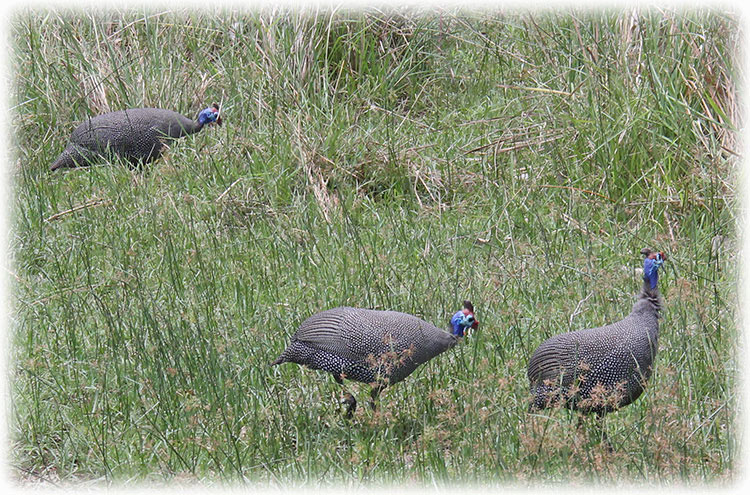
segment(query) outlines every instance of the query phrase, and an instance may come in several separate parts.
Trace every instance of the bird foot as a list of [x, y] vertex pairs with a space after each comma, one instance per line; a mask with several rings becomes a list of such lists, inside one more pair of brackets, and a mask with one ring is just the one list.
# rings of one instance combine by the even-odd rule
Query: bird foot
[[342, 404], [347, 404], [347, 409], [345, 415], [346, 419], [350, 419], [352, 418], [357, 406], [357, 402], [353, 395], [349, 393], [345, 393], [340, 402]]
[[380, 384], [375, 384], [371, 390], [370, 395], [370, 399], [369, 404], [372, 410], [375, 411], [376, 409], [376, 401], [379, 395], [379, 394], [384, 387]]

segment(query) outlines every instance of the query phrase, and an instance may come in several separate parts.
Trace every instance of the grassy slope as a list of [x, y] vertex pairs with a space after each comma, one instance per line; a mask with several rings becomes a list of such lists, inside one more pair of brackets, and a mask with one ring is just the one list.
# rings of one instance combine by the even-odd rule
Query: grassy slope
[[[719, 12], [411, 12], [129, 12], [21, 11], [12, 18], [16, 152], [12, 242], [14, 259], [11, 438], [20, 477], [32, 479], [200, 479], [316, 482], [394, 480], [433, 481], [614, 480], [625, 478], [655, 482], [730, 479], [736, 458], [735, 191], [737, 113], [734, 88], [737, 21]], [[662, 284], [666, 302], [656, 374], [642, 399], [608, 419], [607, 430], [617, 450], [612, 455], [596, 443], [592, 425], [577, 433], [573, 414], [526, 415], [526, 359], [541, 341], [553, 334], [614, 321], [627, 313], [638, 284], [639, 249], [646, 245], [664, 249], [671, 257]], [[268, 368], [302, 319], [319, 310], [343, 304], [411, 312], [441, 326], [465, 297], [472, 298], [483, 326], [479, 334], [385, 393], [377, 414], [363, 409], [347, 424], [335, 407], [340, 390], [328, 376], [294, 366]], [[90, 114], [131, 106], [159, 106], [193, 114], [210, 101], [221, 101], [226, 125], [184, 139], [143, 174], [110, 165], [50, 175], [48, 169], [75, 123]], [[719, 235], [726, 239], [718, 256], [711, 250]]]

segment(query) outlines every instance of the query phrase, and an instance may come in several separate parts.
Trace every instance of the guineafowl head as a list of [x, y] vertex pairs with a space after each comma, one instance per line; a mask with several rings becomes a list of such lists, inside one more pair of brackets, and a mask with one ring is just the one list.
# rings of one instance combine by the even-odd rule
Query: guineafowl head
[[463, 308], [462, 312], [464, 316], [462, 323], [466, 329], [470, 328], [475, 330], [479, 328], [479, 323], [474, 314], [474, 309], [473, 305], [470, 301], [466, 300], [463, 303]]
[[641, 252], [645, 255], [643, 270], [643, 275], [644, 281], [649, 283], [652, 290], [657, 289], [658, 277], [658, 269], [663, 266], [663, 264], [667, 257], [663, 252], [655, 252], [645, 249]]
[[470, 328], [475, 330], [479, 327], [479, 323], [474, 314], [474, 309], [472, 303], [469, 301], [464, 301], [464, 306], [462, 310], [458, 312], [452, 317], [450, 322], [453, 329], [453, 334], [460, 337], [467, 333]]
[[198, 118], [199, 123], [203, 126], [203, 125], [215, 123], [221, 126], [222, 122], [219, 112], [219, 106], [216, 102], [210, 107], [206, 108], [199, 113]]
[[478, 328], [478, 322], [475, 317], [472, 313], [465, 314], [458, 324], [466, 329], [470, 328], [474, 329]]

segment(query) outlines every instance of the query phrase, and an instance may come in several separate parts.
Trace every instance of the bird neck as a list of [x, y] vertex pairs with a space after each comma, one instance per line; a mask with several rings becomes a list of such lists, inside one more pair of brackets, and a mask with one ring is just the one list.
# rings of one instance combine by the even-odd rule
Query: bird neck
[[187, 134], [192, 134], [197, 132], [201, 130], [204, 125], [203, 123], [198, 120], [195, 120], [191, 122], [192, 125], [187, 127], [185, 130]]
[[658, 287], [652, 289], [648, 280], [645, 280], [641, 291], [638, 298], [640, 302], [640, 300], [644, 300], [648, 301], [653, 308], [657, 313], [662, 309], [661, 304], [661, 299]]

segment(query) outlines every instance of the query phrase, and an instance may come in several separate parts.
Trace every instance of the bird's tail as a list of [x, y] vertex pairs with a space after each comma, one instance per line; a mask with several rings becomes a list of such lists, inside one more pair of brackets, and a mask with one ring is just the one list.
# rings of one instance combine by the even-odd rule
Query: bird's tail
[[61, 168], [70, 168], [76, 166], [70, 154], [65, 150], [55, 161], [50, 168], [51, 172]]
[[88, 165], [95, 156], [94, 152], [75, 145], [70, 143], [50, 167], [51, 172], [61, 168], [72, 168], [84, 165]]

